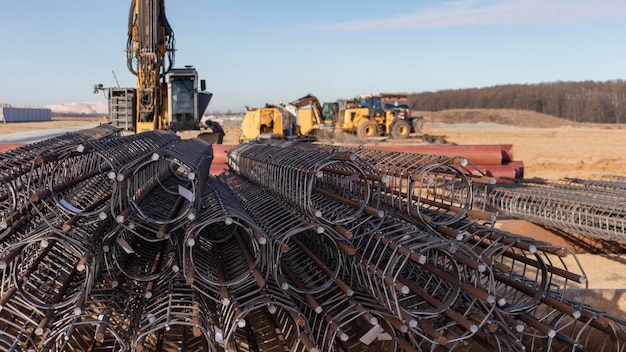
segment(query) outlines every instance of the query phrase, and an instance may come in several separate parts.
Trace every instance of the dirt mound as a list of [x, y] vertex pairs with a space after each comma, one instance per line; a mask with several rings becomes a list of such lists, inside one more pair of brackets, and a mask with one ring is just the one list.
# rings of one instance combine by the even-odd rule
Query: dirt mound
[[435, 112], [429, 111], [412, 111], [412, 116], [424, 116], [427, 122], [433, 122], [453, 124], [466, 123], [494, 123], [499, 125], [503, 125], [525, 127], [533, 127], [552, 128], [566, 126], [574, 126], [578, 123], [569, 120], [545, 114], [522, 110], [502, 109], [452, 109]]

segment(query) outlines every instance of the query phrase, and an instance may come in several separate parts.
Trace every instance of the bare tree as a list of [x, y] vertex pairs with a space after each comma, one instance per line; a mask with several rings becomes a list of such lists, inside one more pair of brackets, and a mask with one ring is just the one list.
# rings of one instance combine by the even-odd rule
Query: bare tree
[[604, 82], [591, 81], [573, 82], [558, 81], [549, 83], [500, 85], [482, 88], [474, 88], [451, 90], [443, 90], [435, 92], [414, 93], [409, 96], [412, 110], [435, 111], [450, 109], [475, 108], [510, 109], [530, 110], [580, 122], [619, 123], [626, 123], [626, 83], [622, 80], [611, 80]]

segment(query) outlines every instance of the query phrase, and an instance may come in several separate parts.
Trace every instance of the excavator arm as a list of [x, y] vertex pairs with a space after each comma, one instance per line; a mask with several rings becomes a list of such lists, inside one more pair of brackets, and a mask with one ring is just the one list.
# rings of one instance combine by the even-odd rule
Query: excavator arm
[[312, 109], [313, 115], [315, 119], [317, 124], [320, 125], [323, 123], [323, 119], [322, 114], [323, 110], [322, 106], [317, 97], [311, 94], [305, 96], [289, 103], [291, 105], [298, 109], [302, 107], [310, 105]]

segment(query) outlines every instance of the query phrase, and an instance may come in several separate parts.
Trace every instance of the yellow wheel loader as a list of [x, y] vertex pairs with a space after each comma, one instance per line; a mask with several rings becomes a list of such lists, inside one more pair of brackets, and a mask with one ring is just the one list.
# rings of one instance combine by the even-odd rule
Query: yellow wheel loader
[[408, 121], [400, 116], [397, 110], [383, 108], [383, 99], [387, 98], [406, 97], [406, 93], [382, 93], [375, 95], [364, 95], [352, 100], [344, 101], [338, 112], [336, 120], [336, 129], [346, 132], [355, 134], [361, 138], [384, 137], [403, 138], [407, 138], [411, 131], [411, 126]]

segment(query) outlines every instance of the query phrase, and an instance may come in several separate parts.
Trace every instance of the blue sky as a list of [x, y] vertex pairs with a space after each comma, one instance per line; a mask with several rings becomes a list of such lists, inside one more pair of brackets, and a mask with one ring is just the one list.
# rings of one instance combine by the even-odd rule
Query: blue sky
[[[309, 93], [315, 94], [323, 101], [350, 98], [360, 94], [395, 91], [418, 92], [489, 86], [512, 83], [624, 79], [626, 75], [626, 0], [424, 0], [298, 1], [290, 0], [261, 1], [167, 0], [166, 12], [176, 36], [176, 66], [194, 65], [214, 96], [209, 111], [243, 111], [244, 107], [294, 100]], [[125, 51], [129, 0], [87, 1], [82, 0], [32, 1], [0, 0], [2, 57], [0, 68], [0, 103], [42, 105], [59, 103], [105, 101], [103, 94], [93, 95], [93, 84], [115, 85], [113, 70], [122, 86], [134, 87], [136, 78], [127, 70]]]

